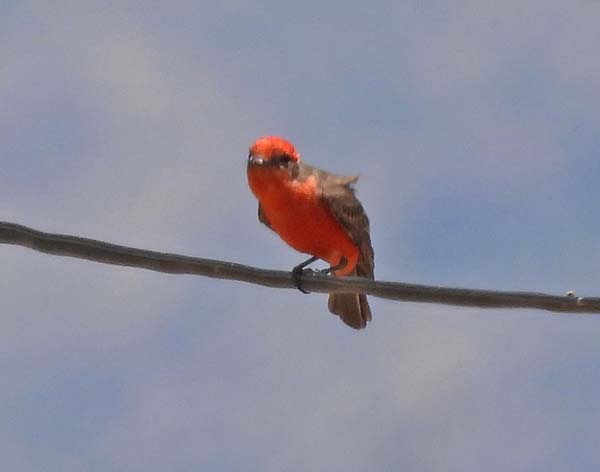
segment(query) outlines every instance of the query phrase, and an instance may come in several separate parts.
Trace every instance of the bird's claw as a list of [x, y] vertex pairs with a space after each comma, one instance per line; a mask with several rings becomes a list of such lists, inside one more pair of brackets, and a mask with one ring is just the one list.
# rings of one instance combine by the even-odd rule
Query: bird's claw
[[313, 256], [307, 260], [296, 266], [292, 270], [292, 278], [296, 287], [300, 291], [305, 294], [309, 294], [310, 292], [306, 290], [302, 287], [302, 276], [306, 273], [314, 273], [315, 271], [311, 269], [305, 269], [305, 267], [319, 259], [315, 256]]
[[312, 292], [305, 290], [302, 286], [302, 278], [305, 274], [310, 273], [315, 273], [314, 269], [305, 269], [302, 267], [295, 267], [292, 271], [292, 278], [295, 285], [298, 290], [305, 294], [309, 294]]

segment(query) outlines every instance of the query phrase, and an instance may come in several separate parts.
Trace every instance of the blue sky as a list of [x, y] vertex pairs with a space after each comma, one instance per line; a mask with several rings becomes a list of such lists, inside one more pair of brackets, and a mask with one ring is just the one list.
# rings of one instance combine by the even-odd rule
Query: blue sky
[[[0, 218], [44, 230], [81, 235], [144, 248], [233, 261], [269, 268], [288, 269], [303, 259], [257, 222], [255, 201], [245, 183], [246, 148], [258, 135], [281, 134], [293, 141], [307, 162], [337, 173], [361, 173], [358, 193], [371, 218], [378, 279], [481, 288], [599, 295], [600, 104], [599, 1], [506, 2], [300, 2], [4, 2], [0, 9]], [[10, 245], [0, 247], [0, 384], [0, 454], [4, 468], [15, 471], [198, 470], [397, 470], [466, 471], [595, 470], [599, 462], [600, 319], [521, 310], [483, 310], [371, 300], [374, 320], [364, 332], [351, 331], [327, 312], [325, 296], [187, 276], [173, 276], [48, 256]]]

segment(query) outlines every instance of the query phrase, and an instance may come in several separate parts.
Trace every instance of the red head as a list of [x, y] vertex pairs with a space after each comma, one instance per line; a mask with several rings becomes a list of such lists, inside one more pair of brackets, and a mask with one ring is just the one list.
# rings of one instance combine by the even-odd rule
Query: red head
[[277, 161], [298, 162], [300, 159], [300, 155], [289, 141], [277, 136], [267, 136], [258, 138], [250, 148], [249, 155], [249, 164], [273, 164]]

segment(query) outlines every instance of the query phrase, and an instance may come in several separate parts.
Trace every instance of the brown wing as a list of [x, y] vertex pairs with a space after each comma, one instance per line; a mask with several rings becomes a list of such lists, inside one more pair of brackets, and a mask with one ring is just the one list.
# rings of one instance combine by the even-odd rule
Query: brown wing
[[374, 253], [370, 238], [370, 230], [369, 221], [362, 205], [356, 197], [354, 191], [349, 185], [356, 180], [356, 177], [353, 181], [343, 185], [337, 184], [333, 185], [329, 188], [325, 187], [323, 190], [323, 198], [340, 224], [344, 227], [351, 238], [360, 249], [360, 255], [357, 267], [357, 275], [372, 278], [374, 277]]
[[369, 220], [362, 205], [355, 195], [355, 191], [352, 185], [358, 180], [358, 176], [340, 176], [323, 171], [304, 164], [298, 164], [297, 178], [301, 179], [306, 178], [310, 175], [314, 175], [319, 183], [323, 199], [338, 221], [347, 232], [350, 237], [360, 249], [360, 255], [357, 267], [357, 275], [366, 277], [374, 278], [374, 252], [371, 244]]
[[274, 231], [271, 225], [263, 211], [260, 202], [258, 205], [258, 220], [270, 229]]
[[[302, 180], [314, 176], [320, 188], [322, 198], [324, 202], [355, 244], [360, 248], [359, 258], [355, 268], [351, 275], [374, 278], [374, 254], [370, 238], [369, 220], [359, 200], [357, 199], [352, 185], [358, 180], [358, 176], [340, 176], [323, 171], [301, 163], [297, 163], [290, 168], [291, 178]], [[371, 312], [366, 295], [351, 293], [334, 293], [329, 295], [328, 307], [331, 312], [339, 316], [343, 322], [355, 329], [363, 329], [372, 318]]]

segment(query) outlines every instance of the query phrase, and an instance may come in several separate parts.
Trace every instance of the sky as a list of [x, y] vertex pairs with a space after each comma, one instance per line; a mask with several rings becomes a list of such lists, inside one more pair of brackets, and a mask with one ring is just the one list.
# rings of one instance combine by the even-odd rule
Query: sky
[[[360, 174], [357, 193], [370, 217], [377, 279], [435, 285], [600, 296], [600, 219], [596, 218], [600, 191], [600, 54], [600, 2], [593, 0], [558, 1], [348, 2], [46, 1], [3, 1], [0, 10], [0, 220], [137, 247], [286, 270], [304, 259], [256, 221], [256, 201], [246, 185], [245, 164], [248, 147], [258, 136], [276, 134], [292, 140], [307, 163], [341, 174]], [[396, 302], [369, 297], [374, 318], [365, 331], [353, 331], [327, 312], [326, 296], [198, 277], [169, 275], [51, 256], [10, 245], [0, 246], [0, 443], [3, 469], [15, 471], [218, 471], [393, 470], [416, 471], [596, 471], [599, 463], [600, 317], [521, 310], [488, 310]]]

